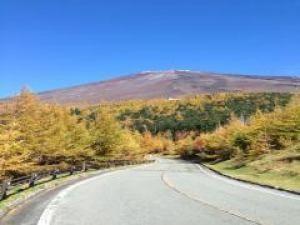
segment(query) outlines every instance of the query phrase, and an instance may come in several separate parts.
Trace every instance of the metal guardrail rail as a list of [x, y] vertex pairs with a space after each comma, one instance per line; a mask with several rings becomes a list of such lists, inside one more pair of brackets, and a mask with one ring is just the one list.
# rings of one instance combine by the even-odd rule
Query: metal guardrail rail
[[58, 175], [72, 175], [76, 173], [85, 172], [89, 170], [96, 170], [118, 166], [133, 165], [148, 163], [153, 162], [153, 160], [108, 160], [110, 161], [105, 161], [94, 163], [84, 163], [81, 165], [71, 166], [67, 169], [62, 170], [60, 169], [56, 169], [49, 171], [42, 171], [34, 173], [30, 175], [14, 178], [9, 179], [2, 181], [0, 188], [0, 201], [4, 200], [9, 196], [19, 192], [33, 187], [40, 182], [45, 179], [44, 183], [56, 179]]

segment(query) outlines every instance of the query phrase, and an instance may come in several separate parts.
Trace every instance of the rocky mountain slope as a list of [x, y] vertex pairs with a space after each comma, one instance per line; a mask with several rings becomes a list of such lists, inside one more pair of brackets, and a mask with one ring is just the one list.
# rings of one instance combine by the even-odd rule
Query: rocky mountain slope
[[50, 102], [54, 102], [62, 104], [77, 104], [81, 103], [94, 104], [103, 101], [114, 101], [132, 99], [167, 98], [172, 98], [180, 96], [201, 93], [227, 92], [238, 91], [248, 91], [252, 92], [269, 91], [279, 92], [296, 91], [300, 90], [300, 78], [295, 77], [275, 76], [238, 75], [228, 74], [222, 74], [202, 72], [196, 72], [184, 70], [171, 70], [169, 71], [142, 72], [137, 74], [129, 75], [110, 80], [81, 85], [67, 88], [54, 90], [43, 92], [39, 94], [42, 100]]

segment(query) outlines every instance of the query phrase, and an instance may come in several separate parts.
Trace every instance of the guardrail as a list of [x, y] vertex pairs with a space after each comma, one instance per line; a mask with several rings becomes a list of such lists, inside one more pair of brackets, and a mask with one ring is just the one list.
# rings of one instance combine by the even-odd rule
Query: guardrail
[[153, 160], [108, 160], [110, 161], [105, 161], [94, 163], [85, 163], [85, 162], [81, 165], [71, 166], [67, 169], [62, 170], [60, 169], [55, 169], [51, 171], [42, 171], [30, 174], [31, 175], [14, 178], [2, 181], [0, 188], [0, 201], [5, 199], [9, 196], [19, 192], [35, 186], [37, 184], [42, 182], [46, 182], [57, 179], [57, 175], [63, 175], [68, 176], [72, 175], [76, 173], [85, 172], [89, 170], [96, 170], [113, 167], [119, 166], [132, 165], [148, 163], [153, 162]]

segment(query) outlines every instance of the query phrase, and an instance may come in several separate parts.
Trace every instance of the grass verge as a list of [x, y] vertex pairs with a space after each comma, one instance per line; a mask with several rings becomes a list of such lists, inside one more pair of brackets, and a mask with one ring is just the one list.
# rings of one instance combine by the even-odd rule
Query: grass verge
[[[0, 218], [6, 214], [10, 210], [15, 208], [19, 205], [20, 205], [31, 197], [35, 196], [43, 191], [48, 191], [60, 186], [62, 186], [74, 180], [78, 180], [82, 178], [89, 177], [93, 175], [99, 174], [105, 171], [111, 171], [116, 169], [119, 167], [112, 167], [114, 168], [99, 170], [92, 170], [84, 173], [80, 173], [69, 176], [65, 174], [59, 175], [56, 179], [51, 181], [43, 180], [37, 183], [34, 187], [23, 190], [21, 192], [17, 192], [14, 194], [8, 197], [7, 199], [0, 201]], [[18, 188], [22, 189], [22, 186]]]
[[223, 174], [231, 177], [264, 185], [268, 185], [277, 188], [285, 189], [286, 190], [300, 192], [300, 161], [294, 161], [290, 162], [277, 160], [279, 158], [273, 155], [271, 156], [266, 156], [254, 161], [250, 161], [241, 163], [234, 159], [218, 163], [213, 165], [205, 164], [206, 166]]

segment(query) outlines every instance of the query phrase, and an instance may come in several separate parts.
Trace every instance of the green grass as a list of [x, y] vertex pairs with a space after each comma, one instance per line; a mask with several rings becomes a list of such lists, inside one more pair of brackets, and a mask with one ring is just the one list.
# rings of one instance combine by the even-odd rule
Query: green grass
[[291, 162], [283, 161], [279, 160], [285, 153], [280, 152], [266, 155], [256, 160], [252, 161], [246, 161], [242, 162], [235, 159], [230, 160], [226, 161], [213, 165], [206, 164], [207, 166], [224, 174], [233, 177], [262, 184], [270, 185], [275, 187], [279, 187], [287, 190], [300, 191], [300, 164], [299, 160], [295, 160]]

